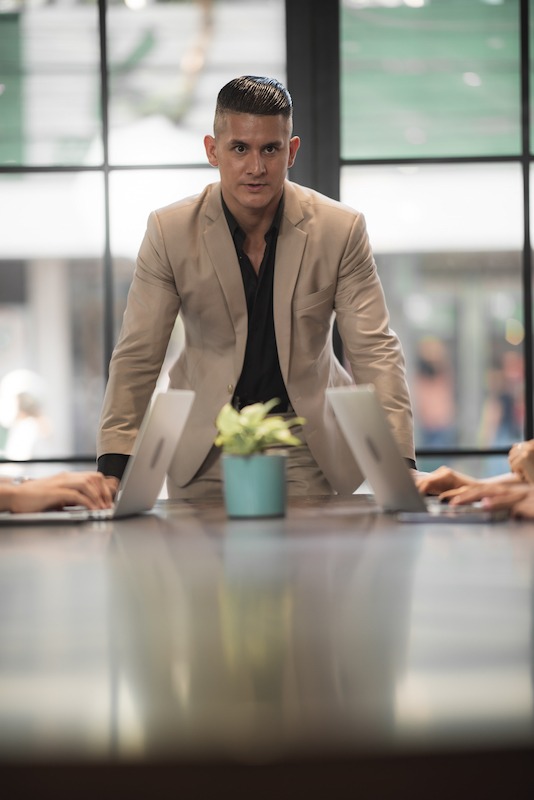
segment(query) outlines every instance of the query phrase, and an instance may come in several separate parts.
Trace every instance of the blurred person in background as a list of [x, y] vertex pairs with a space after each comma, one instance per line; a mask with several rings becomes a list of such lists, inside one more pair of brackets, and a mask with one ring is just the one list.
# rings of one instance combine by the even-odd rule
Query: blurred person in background
[[502, 446], [512, 441], [517, 441], [522, 437], [524, 420], [524, 380], [523, 357], [519, 351], [513, 350], [506, 350], [502, 355], [498, 364], [488, 371], [488, 394], [482, 409], [481, 422], [479, 434], [479, 442], [481, 446], [492, 447]]
[[51, 430], [50, 422], [43, 410], [43, 400], [45, 392], [44, 381], [38, 374], [31, 370], [25, 369], [17, 369], [5, 374], [0, 383], [0, 426], [2, 430], [2, 442], [0, 446], [0, 451], [5, 460], [28, 460], [35, 456], [35, 451], [39, 442], [50, 434]]
[[[416, 371], [413, 381], [413, 397], [417, 436], [420, 447], [439, 449], [456, 445], [455, 404], [455, 396], [453, 370], [448, 347], [445, 343], [435, 337], [424, 337], [418, 344], [416, 356]], [[430, 464], [427, 459], [428, 468], [432, 469], [440, 463]]]
[[[480, 425], [478, 435], [478, 445], [482, 447], [502, 447], [521, 440], [524, 428], [524, 376], [523, 355], [517, 350], [505, 350], [487, 373], [487, 395], [482, 407]], [[501, 456], [494, 456], [485, 460], [485, 475], [490, 476], [499, 476], [506, 468], [506, 458]]]

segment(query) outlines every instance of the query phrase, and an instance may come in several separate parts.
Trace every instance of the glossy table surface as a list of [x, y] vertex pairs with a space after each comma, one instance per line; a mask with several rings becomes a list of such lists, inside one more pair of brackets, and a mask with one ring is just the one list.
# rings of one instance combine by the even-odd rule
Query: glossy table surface
[[39, 765], [172, 764], [270, 766], [305, 763], [377, 764], [457, 755], [472, 764], [485, 753], [484, 769], [529, 777], [528, 761], [534, 762], [533, 665], [533, 597], [534, 524], [523, 522], [493, 524], [403, 524], [375, 512], [366, 497], [292, 499], [285, 519], [230, 520], [219, 503], [177, 504], [161, 502], [153, 514], [121, 521], [77, 525], [4, 528], [0, 533], [0, 766], [13, 768]]

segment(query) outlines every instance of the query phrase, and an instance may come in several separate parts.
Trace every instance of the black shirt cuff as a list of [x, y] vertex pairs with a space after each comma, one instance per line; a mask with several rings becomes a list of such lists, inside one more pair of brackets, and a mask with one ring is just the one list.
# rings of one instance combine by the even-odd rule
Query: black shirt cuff
[[104, 454], [97, 459], [97, 470], [107, 476], [112, 476], [121, 479], [126, 468], [129, 459], [128, 455], [112, 453], [108, 454]]

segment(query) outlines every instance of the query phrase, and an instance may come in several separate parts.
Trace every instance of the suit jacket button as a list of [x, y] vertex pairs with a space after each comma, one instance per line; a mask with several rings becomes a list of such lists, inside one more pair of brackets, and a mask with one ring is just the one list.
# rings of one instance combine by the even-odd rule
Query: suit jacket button
[[231, 384], [230, 383], [227, 387], [227, 390], [228, 394], [233, 395], [234, 390], [234, 386]]

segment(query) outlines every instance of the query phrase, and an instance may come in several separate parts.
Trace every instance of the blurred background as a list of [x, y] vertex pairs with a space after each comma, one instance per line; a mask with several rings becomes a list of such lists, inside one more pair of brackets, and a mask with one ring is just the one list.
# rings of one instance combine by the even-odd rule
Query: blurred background
[[[240, 74], [269, 74], [287, 84], [295, 103], [295, 130], [304, 140], [290, 177], [340, 199], [364, 213], [392, 318], [405, 350], [415, 414], [418, 463], [423, 470], [445, 463], [483, 475], [506, 470], [506, 451], [515, 440], [532, 437], [532, 263], [530, 243], [531, 104], [530, 91], [530, 0], [271, 0], [0, 0], [0, 460], [88, 461], [94, 458], [95, 438], [109, 358], [119, 330], [138, 248], [151, 210], [198, 191], [219, 176], [205, 161], [202, 139], [211, 130], [216, 95], [223, 83]], [[183, 343], [178, 322], [161, 378]]]

